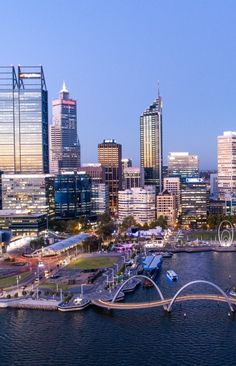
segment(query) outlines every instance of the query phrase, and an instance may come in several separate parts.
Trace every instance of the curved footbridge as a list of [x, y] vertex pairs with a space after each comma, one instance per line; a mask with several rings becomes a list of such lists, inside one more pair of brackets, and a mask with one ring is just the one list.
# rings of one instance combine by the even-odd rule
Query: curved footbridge
[[[202, 280], [191, 281], [178, 290], [175, 295], [171, 298], [165, 299], [159, 287], [150, 278], [143, 275], [136, 275], [131, 277], [122, 284], [114, 296], [111, 302], [106, 301], [99, 299], [92, 300], [93, 304], [102, 308], [110, 309], [125, 310], [144, 309], [158, 307], [163, 307], [164, 310], [170, 312], [175, 302], [180, 302], [197, 300], [200, 301], [204, 300], [208, 301], [223, 302], [227, 303], [229, 307], [231, 312], [235, 312], [234, 311], [233, 305], [236, 305], [236, 298], [229, 297], [220, 287], [213, 283], [208, 281]], [[150, 302], [134, 303], [116, 303], [115, 301], [120, 292], [126, 284], [128, 282], [132, 280], [132, 278], [144, 278], [150, 280], [154, 285], [156, 290], [160, 297], [160, 300]], [[197, 284], [204, 284], [212, 287], [217, 290], [221, 294], [193, 294], [181, 295], [182, 291], [189, 287]]]

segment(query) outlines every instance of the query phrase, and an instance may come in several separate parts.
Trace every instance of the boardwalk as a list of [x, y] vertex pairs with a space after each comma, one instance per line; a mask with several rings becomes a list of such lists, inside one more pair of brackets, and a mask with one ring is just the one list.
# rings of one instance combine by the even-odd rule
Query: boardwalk
[[[144, 309], [158, 307], [162, 307], [166, 310], [168, 310], [168, 306], [169, 306], [173, 298], [169, 298], [169, 299], [153, 301], [152, 302], [132, 303], [115, 303], [104, 301], [100, 299], [91, 301], [93, 302], [91, 303], [102, 308], [110, 309], [125, 310]], [[188, 295], [180, 296], [175, 299], [175, 302], [180, 302], [198, 300], [203, 300], [219, 302], [224, 302], [228, 303], [224, 296], [217, 295], [201, 294], [191, 294], [193, 295]], [[236, 299], [230, 297], [230, 302], [235, 305], [236, 305]]]

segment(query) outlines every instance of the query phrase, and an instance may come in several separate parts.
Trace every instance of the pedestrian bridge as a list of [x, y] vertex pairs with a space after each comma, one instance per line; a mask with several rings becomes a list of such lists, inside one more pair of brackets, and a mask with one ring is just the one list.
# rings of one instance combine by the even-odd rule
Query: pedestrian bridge
[[[231, 312], [235, 312], [233, 307], [236, 303], [236, 299], [230, 297], [217, 285], [209, 281], [201, 280], [190, 281], [178, 290], [175, 295], [171, 298], [165, 299], [160, 289], [154, 281], [148, 277], [143, 275], [134, 275], [125, 281], [119, 288], [115, 294], [111, 302], [105, 301], [101, 299], [97, 299], [92, 301], [93, 304], [100, 307], [108, 309], [128, 310], [137, 309], [142, 309], [158, 307], [162, 307], [168, 312], [170, 312], [175, 302], [180, 302], [198, 300], [198, 301], [202, 300], [219, 302], [223, 302], [227, 303]], [[158, 294], [160, 299], [151, 302], [133, 303], [119, 303], [115, 302], [119, 294], [122, 290], [125, 285], [134, 278], [144, 278], [152, 282]], [[217, 290], [219, 294], [189, 294], [183, 295], [182, 293], [186, 288], [191, 287], [198, 284], [204, 284]]]

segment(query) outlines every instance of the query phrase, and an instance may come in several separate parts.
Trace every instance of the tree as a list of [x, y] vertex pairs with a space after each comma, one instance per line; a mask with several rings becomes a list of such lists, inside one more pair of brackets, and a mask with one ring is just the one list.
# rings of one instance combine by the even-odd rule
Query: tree
[[157, 221], [157, 226], [159, 226], [163, 228], [161, 229], [166, 229], [168, 225], [167, 223], [168, 221], [166, 216], [160, 215], [157, 220], [156, 223]]
[[101, 240], [94, 235], [89, 237], [83, 241], [83, 249], [88, 252], [91, 252], [96, 251], [100, 248], [101, 242]]
[[121, 225], [122, 230], [126, 231], [129, 227], [136, 226], [137, 226], [137, 223], [134, 217], [130, 215], [130, 216], [125, 217]]
[[106, 211], [105, 213], [98, 216], [97, 221], [99, 225], [103, 225], [111, 222], [112, 221], [110, 216]]
[[102, 241], [103, 241], [109, 238], [112, 234], [116, 228], [116, 225], [112, 222], [111, 222], [104, 224], [100, 225], [98, 229], [97, 230], [97, 234], [101, 237]]

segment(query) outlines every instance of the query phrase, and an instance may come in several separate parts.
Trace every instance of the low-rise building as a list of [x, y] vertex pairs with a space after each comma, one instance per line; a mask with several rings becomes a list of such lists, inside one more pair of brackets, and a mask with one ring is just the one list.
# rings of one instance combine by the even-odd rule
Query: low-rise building
[[65, 172], [60, 174], [55, 177], [55, 212], [56, 218], [60, 219], [70, 219], [84, 217], [90, 217], [91, 213], [91, 193], [92, 187], [91, 178], [84, 172]]
[[47, 214], [37, 213], [32, 213], [26, 210], [20, 210], [22, 211], [14, 210], [0, 210], [0, 230], [10, 230], [14, 236], [20, 235], [18, 236], [25, 236], [23, 235], [32, 236], [37, 236], [43, 231], [47, 229]]
[[41, 214], [48, 214], [49, 217], [53, 217], [55, 213], [54, 184], [54, 176], [49, 174], [2, 174], [2, 208], [5, 210], [26, 210], [32, 213]]

